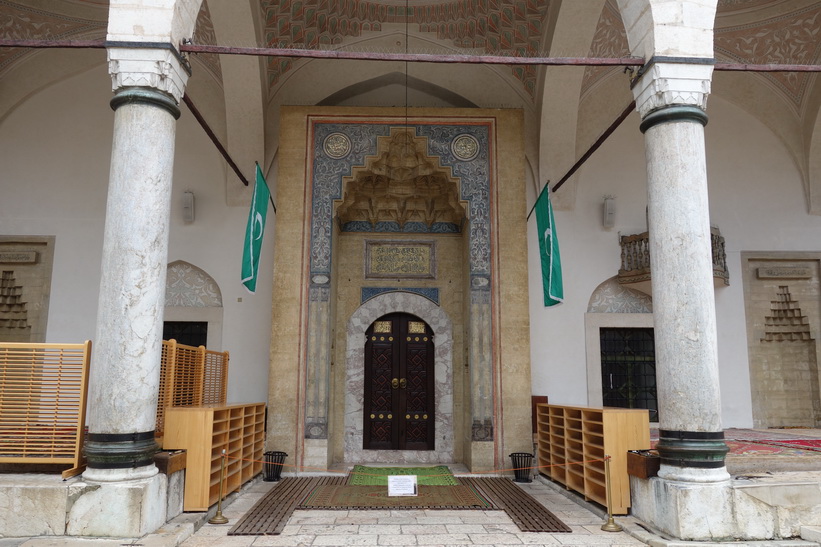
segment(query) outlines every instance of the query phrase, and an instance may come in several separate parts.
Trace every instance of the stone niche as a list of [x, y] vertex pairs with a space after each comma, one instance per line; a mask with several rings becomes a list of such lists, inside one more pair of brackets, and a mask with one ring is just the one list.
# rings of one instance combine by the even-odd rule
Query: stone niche
[[819, 427], [821, 423], [821, 388], [818, 369], [819, 341], [819, 299], [821, 287], [820, 265], [821, 253], [742, 253], [742, 263], [744, 270], [744, 286], [754, 427]]
[[45, 342], [51, 282], [55, 238], [51, 236], [0, 236], [0, 342], [37, 343]]

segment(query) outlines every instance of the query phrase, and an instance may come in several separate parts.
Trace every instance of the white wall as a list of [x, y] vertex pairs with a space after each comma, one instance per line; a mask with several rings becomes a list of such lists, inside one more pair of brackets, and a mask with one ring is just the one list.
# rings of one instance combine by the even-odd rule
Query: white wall
[[[716, 289], [719, 361], [724, 427], [751, 427], [752, 423], [745, 315], [740, 257], [740, 251], [818, 250], [821, 233], [821, 217], [808, 215], [798, 172], [782, 143], [763, 125], [743, 110], [713, 94], [708, 109], [710, 120], [706, 128], [707, 156], [711, 219], [725, 238], [731, 286]], [[555, 211], [564, 272], [565, 304], [543, 308], [539, 259], [534, 216], [529, 220], [529, 252], [533, 394], [548, 395], [551, 402], [558, 404], [588, 404], [584, 347], [584, 316], [590, 296], [600, 282], [617, 274], [620, 262], [618, 234], [635, 234], [645, 230], [646, 178], [643, 136], [638, 129], [638, 116], [633, 113], [581, 169], [574, 212]], [[601, 227], [600, 203], [606, 193], [616, 196], [616, 226], [609, 231]]]
[[[0, 235], [56, 235], [56, 245], [47, 337], [50, 342], [78, 341], [94, 337], [113, 118], [109, 77], [103, 65], [72, 77], [31, 96], [0, 122]], [[740, 251], [818, 250], [821, 217], [807, 215], [799, 175], [780, 141], [748, 113], [713, 94], [709, 106], [710, 121], [706, 129], [712, 219], [725, 237], [731, 285], [716, 292], [724, 426], [749, 427], [752, 423]], [[590, 296], [599, 284], [617, 274], [620, 262], [618, 235], [645, 231], [646, 180], [643, 136], [638, 129], [638, 114], [631, 115], [577, 174], [578, 190], [574, 211], [556, 211], [557, 231], [562, 250], [566, 303], [549, 309], [543, 306], [534, 217], [528, 221], [533, 393], [549, 396], [553, 403], [588, 404], [584, 320]], [[271, 295], [275, 214], [270, 210], [257, 295], [249, 295], [238, 281], [247, 208], [225, 206], [225, 163], [184, 105], [177, 134], [169, 262], [182, 259], [206, 271], [220, 285], [224, 304], [222, 349], [230, 351], [229, 398], [233, 403], [266, 400], [271, 322]], [[180, 194], [188, 189], [196, 194], [196, 220], [192, 225], [181, 222]], [[608, 230], [601, 227], [600, 211], [603, 195], [616, 196], [616, 226]], [[254, 166], [241, 166], [249, 179]]]
[[[587, 380], [584, 335], [584, 317], [591, 295], [598, 285], [617, 274], [620, 264], [619, 233], [631, 234], [645, 231], [646, 179], [642, 136], [638, 129], [638, 114], [632, 114], [574, 177], [580, 179], [574, 211], [555, 211], [556, 229], [561, 251], [565, 302], [547, 309], [543, 304], [535, 213], [528, 222], [531, 314], [531, 343], [533, 394], [547, 396], [552, 404], [594, 404], [587, 400]], [[605, 230], [601, 224], [601, 205], [605, 195], [616, 196], [616, 226]], [[569, 165], [552, 171], [564, 173]], [[566, 185], [575, 183], [573, 178]]]
[[725, 239], [728, 267], [731, 277], [729, 287], [717, 290], [716, 299], [721, 390], [725, 426], [751, 426], [752, 422], [746, 328], [740, 255], [741, 251], [817, 251], [821, 242], [821, 217], [808, 214], [799, 172], [782, 144], [766, 127], [744, 111], [714, 95], [707, 106], [710, 120], [706, 130], [711, 217], [713, 223], [718, 225]]
[[108, 106], [110, 95], [110, 80], [102, 67], [89, 72], [74, 76], [35, 95], [24, 102], [0, 123], [0, 233], [7, 235], [56, 235], [47, 331], [47, 342], [77, 342], [94, 338], [100, 270], [103, 232], [114, 114]]
[[[99, 285], [104, 220], [114, 115], [109, 106], [112, 85], [103, 64], [88, 72], [71, 77], [31, 96], [0, 123], [0, 235], [56, 235], [54, 266], [47, 332], [48, 342], [71, 342], [94, 338]], [[184, 105], [177, 127], [176, 151], [168, 263], [182, 259], [204, 270], [219, 283], [224, 304], [222, 349], [230, 352], [228, 399], [232, 402], [266, 401], [269, 358], [274, 215], [270, 209], [256, 295], [250, 295], [239, 282], [243, 240], [248, 208], [225, 206], [225, 162]], [[181, 213], [181, 194], [188, 189], [196, 195], [196, 221], [184, 225]], [[253, 165], [242, 167], [247, 178], [253, 180]]]

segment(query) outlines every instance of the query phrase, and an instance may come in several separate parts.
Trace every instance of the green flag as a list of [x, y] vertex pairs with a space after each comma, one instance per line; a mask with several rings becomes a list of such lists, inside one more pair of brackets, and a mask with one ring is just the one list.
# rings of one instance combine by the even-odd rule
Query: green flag
[[555, 226], [553, 211], [549, 196], [550, 192], [549, 186], [545, 187], [537, 199], [535, 206], [541, 263], [544, 298], [544, 305], [549, 307], [564, 302], [563, 292], [562, 272], [558, 241]]
[[261, 248], [267, 214], [268, 204], [270, 193], [269, 189], [258, 164], [257, 163], [255, 187], [250, 209], [246, 231], [241, 272], [242, 282], [251, 293], [255, 293]]

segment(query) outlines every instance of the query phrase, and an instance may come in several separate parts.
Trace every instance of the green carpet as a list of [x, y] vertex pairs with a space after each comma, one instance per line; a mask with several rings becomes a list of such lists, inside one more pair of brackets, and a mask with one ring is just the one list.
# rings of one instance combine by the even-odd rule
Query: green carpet
[[447, 466], [421, 467], [369, 467], [356, 464], [350, 474], [349, 484], [359, 486], [387, 486], [388, 482], [387, 477], [391, 475], [417, 475], [417, 484], [431, 486], [451, 486], [459, 484]]

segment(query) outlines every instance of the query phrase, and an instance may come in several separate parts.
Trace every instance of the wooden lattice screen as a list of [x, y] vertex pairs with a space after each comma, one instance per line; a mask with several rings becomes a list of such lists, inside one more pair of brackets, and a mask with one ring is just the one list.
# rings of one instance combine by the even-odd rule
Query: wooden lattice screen
[[173, 340], [163, 341], [161, 364], [160, 385], [155, 433], [156, 437], [163, 437], [165, 409], [169, 407], [199, 406], [205, 404], [225, 404], [227, 392], [227, 379], [229, 356], [228, 352], [219, 352], [208, 350], [203, 346], [197, 347], [182, 345]]
[[91, 348], [91, 341], [80, 344], [0, 343], [0, 463], [71, 464], [71, 468], [62, 472], [63, 479], [84, 471], [82, 448], [84, 438], [88, 372]]
[[225, 404], [227, 396], [228, 359], [228, 352], [218, 352], [206, 349], [203, 374], [203, 404]]

